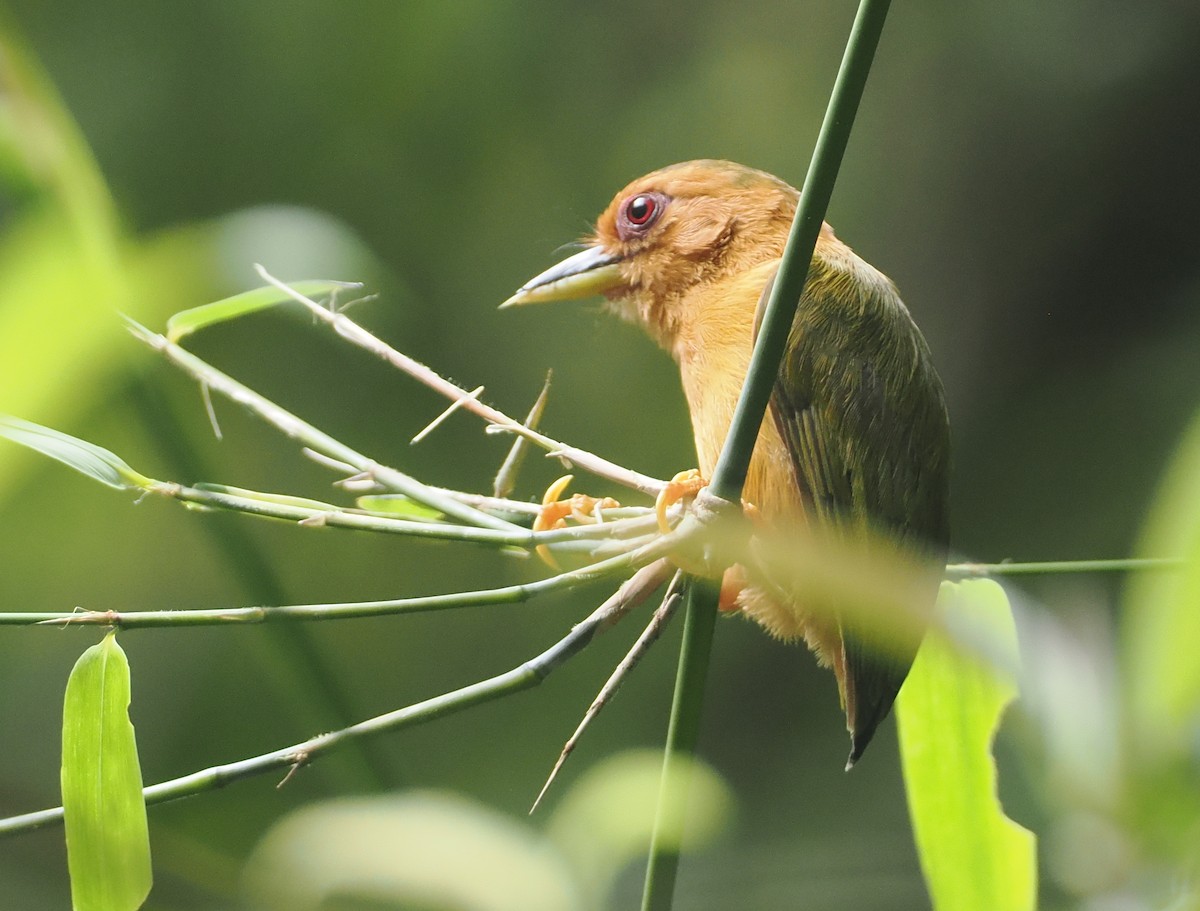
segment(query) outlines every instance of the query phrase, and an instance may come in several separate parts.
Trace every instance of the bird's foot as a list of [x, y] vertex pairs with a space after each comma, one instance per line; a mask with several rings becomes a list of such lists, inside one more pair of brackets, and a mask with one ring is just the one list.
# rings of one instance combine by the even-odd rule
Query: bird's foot
[[[580, 524], [591, 524], [602, 521], [601, 510], [619, 507], [619, 502], [610, 497], [597, 498], [578, 493], [560, 500], [573, 479], [573, 475], [564, 475], [551, 484], [544, 494], [541, 508], [533, 523], [532, 529], [536, 532], [566, 527], [568, 517]], [[557, 570], [561, 568], [545, 545], [538, 545], [535, 552], [551, 568]]]
[[[678, 473], [670, 480], [656, 498], [655, 509], [660, 530], [665, 533], [671, 529], [666, 515], [670, 507], [683, 499], [692, 498], [709, 484], [708, 480], [703, 478], [699, 469], [690, 469]], [[761, 528], [764, 523], [761, 513], [753, 503], [742, 501], [743, 515], [757, 528]]]
[[665, 533], [671, 529], [666, 515], [670, 507], [681, 500], [695, 496], [701, 490], [710, 483], [702, 477], [698, 469], [691, 469], [678, 473], [669, 481], [656, 498], [655, 509], [660, 530]]

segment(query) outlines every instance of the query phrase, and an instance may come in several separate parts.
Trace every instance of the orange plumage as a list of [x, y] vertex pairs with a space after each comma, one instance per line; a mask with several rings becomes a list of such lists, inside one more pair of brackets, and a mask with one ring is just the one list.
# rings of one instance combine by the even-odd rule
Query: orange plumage
[[[784, 529], [802, 523], [828, 528], [881, 527], [916, 558], [943, 564], [948, 538], [948, 425], [941, 386], [924, 342], [891, 282], [840, 241], [826, 224], [819, 237], [778, 380], [750, 465], [743, 498], [756, 505], [768, 523]], [[528, 282], [507, 304], [604, 295], [616, 312], [642, 326], [677, 362], [691, 415], [700, 473], [712, 476], [748, 367], [760, 303], [776, 272], [798, 201], [798, 191], [771, 175], [728, 162], [698, 161], [672, 166], [637, 179], [620, 191], [600, 216], [589, 247]], [[752, 584], [739, 595], [738, 606], [773, 634], [786, 639], [804, 638], [820, 660], [835, 671], [852, 738], [851, 762], [857, 759], [892, 703], [912, 657], [881, 656], [864, 647], [849, 622], [806, 612], [803, 594], [782, 598]], [[930, 572], [929, 597], [936, 592], [937, 574]]]

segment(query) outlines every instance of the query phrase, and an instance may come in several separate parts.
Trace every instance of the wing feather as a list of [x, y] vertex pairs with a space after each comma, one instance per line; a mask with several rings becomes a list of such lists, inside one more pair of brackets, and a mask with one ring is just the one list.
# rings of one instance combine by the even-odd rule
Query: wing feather
[[[863, 541], [862, 528], [885, 532], [915, 557], [944, 565], [948, 541], [948, 480], [949, 428], [942, 387], [923, 337], [889, 281], [839, 243], [845, 253], [836, 264], [815, 256], [806, 289], [796, 314], [769, 409], [791, 458], [794, 477], [808, 511], [826, 530]], [[888, 713], [916, 651], [884, 654], [867, 646], [850, 618], [839, 616], [846, 679], [839, 679], [852, 742], [850, 765], [860, 756], [879, 724]], [[930, 600], [935, 596], [939, 573], [931, 576]], [[760, 299], [760, 316], [773, 279]]]

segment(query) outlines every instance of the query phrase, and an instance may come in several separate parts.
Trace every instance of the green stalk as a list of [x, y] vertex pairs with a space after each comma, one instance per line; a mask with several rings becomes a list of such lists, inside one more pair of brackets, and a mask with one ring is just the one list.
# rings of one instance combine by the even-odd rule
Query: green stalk
[[0, 612], [0, 625], [93, 626], [114, 626], [124, 629], [147, 628], [179, 628], [216, 625], [251, 625], [276, 621], [319, 621], [354, 619], [436, 611], [469, 607], [521, 603], [543, 594], [584, 585], [615, 574], [637, 569], [659, 558], [669, 548], [658, 539], [649, 545], [624, 552], [584, 567], [527, 583], [474, 591], [394, 599], [347, 602], [184, 610], [90, 611], [62, 612]]
[[946, 575], [952, 578], [1083, 573], [1154, 571], [1180, 569], [1187, 561], [1170, 558], [1123, 558], [1067, 561], [1017, 562], [984, 564], [980, 563], [969, 563], [951, 564], [946, 567]]
[[352, 466], [357, 471], [368, 472], [382, 485], [460, 521], [477, 527], [511, 531], [518, 526], [467, 505], [434, 489], [395, 469], [376, 463], [240, 383], [174, 343], [127, 317], [125, 321], [132, 334], [209, 388], [218, 392], [257, 415], [289, 436], [321, 454]]
[[[891, 0], [861, 0], [801, 194], [799, 205], [759, 332], [731, 427], [708, 490], [716, 499], [739, 503], [751, 455], [774, 386], [794, 312], [803, 291], [815, 247]], [[695, 748], [719, 589], [713, 584], [694, 585], [685, 616], [685, 635], [666, 746], [662, 787], [676, 787], [673, 756], [691, 754]], [[671, 908], [677, 860], [662, 842], [663, 806], [661, 801], [650, 852], [642, 911], [666, 911]]]
[[677, 673], [675, 695], [667, 733], [667, 746], [643, 895], [643, 910], [671, 908], [679, 860], [678, 851], [663, 849], [664, 830], [671, 807], [680, 805], [674, 797], [682, 791], [686, 793], [689, 764], [676, 761], [694, 753], [700, 730], [703, 691], [708, 669], [719, 588], [714, 580], [693, 578], [689, 586], [680, 657]]

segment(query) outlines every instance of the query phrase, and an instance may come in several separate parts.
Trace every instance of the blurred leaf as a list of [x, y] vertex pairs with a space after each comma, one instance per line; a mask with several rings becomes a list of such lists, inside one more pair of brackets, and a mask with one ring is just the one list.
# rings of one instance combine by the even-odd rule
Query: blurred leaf
[[[167, 231], [145, 242], [131, 243], [124, 235], [110, 193], [81, 132], [36, 61], [22, 47], [8, 22], [0, 20], [0, 200], [6, 186], [20, 191], [20, 204], [4, 214], [0, 248], [0, 410], [56, 422], [114, 390], [114, 368], [140, 352], [122, 330], [115, 310], [139, 313], [146, 320], [178, 309], [187, 295], [212, 295], [212, 229], [205, 227]], [[10, 479], [4, 471], [11, 461], [0, 455], [0, 490]]]
[[118, 252], [120, 240], [113, 203], [86, 142], [45, 75], [8, 28], [0, 27], [0, 98], [6, 113], [6, 127], [0, 134], [4, 159], [24, 164], [24, 181], [35, 189], [21, 210], [8, 220], [0, 249], [0, 409], [42, 415], [41, 402], [52, 397], [55, 385], [69, 386], [81, 372], [92, 369], [97, 349], [120, 337], [120, 332], [104, 333], [99, 325], [122, 292]]
[[114, 488], [126, 490], [145, 489], [155, 484], [153, 480], [135, 471], [126, 463], [110, 451], [96, 445], [55, 430], [14, 417], [0, 415], [0, 436], [25, 446], [58, 461], [95, 480]]
[[1153, 755], [1194, 748], [1196, 728], [1200, 718], [1200, 581], [1200, 413], [1178, 446], [1163, 478], [1139, 542], [1138, 555], [1183, 558], [1186, 564], [1178, 571], [1133, 573], [1126, 592], [1122, 630], [1126, 662], [1125, 670], [1134, 725], [1134, 741], [1144, 754]]
[[246, 865], [245, 888], [254, 907], [283, 911], [312, 911], [337, 898], [364, 900], [402, 907], [432, 907], [471, 911], [569, 911], [586, 907], [564, 862], [545, 846], [540, 836], [527, 826], [465, 799], [433, 792], [417, 792], [398, 796], [342, 799], [309, 806], [284, 818], [265, 835]]
[[[991, 749], [1004, 709], [1018, 694], [1013, 679], [960, 652], [933, 634], [923, 644], [896, 702], [903, 769], [916, 844], [935, 911], [1022, 911], [1036, 907], [1036, 844], [1033, 834], [1005, 816], [996, 793], [996, 771]], [[938, 609], [950, 615], [957, 614], [990, 630], [995, 645], [1016, 656], [1016, 630], [1004, 590], [991, 580], [973, 580], [942, 584]]]
[[67, 217], [92, 262], [110, 268], [114, 265], [118, 233], [116, 212], [110, 193], [87, 143], [74, 120], [36, 59], [26, 51], [10, 23], [0, 20], [0, 103], [4, 110], [3, 127], [0, 131], [1, 158], [23, 168], [22, 181], [38, 187]]
[[[590, 767], [559, 803], [548, 825], [547, 834], [569, 858], [583, 880], [588, 894], [603, 896], [617, 874], [628, 862], [645, 854], [650, 843], [663, 777], [663, 754], [656, 750], [635, 750], [612, 756]], [[693, 758], [680, 757], [675, 781], [685, 783], [678, 793], [666, 795], [662, 834], [663, 844], [669, 851], [697, 850], [711, 843], [730, 822], [734, 801], [726, 783], [711, 767]]]
[[152, 875], [147, 819], [134, 730], [127, 713], [130, 702], [130, 668], [113, 632], [109, 632], [101, 643], [88, 649], [78, 660], [67, 683], [63, 719], [63, 747], [61, 781], [73, 907], [77, 911], [131, 911], [141, 906], [151, 889]]
[[[173, 342], [200, 329], [294, 300], [287, 292], [273, 286], [265, 286], [211, 303], [179, 312], [170, 317], [167, 322], [167, 338]], [[340, 290], [361, 288], [362, 284], [324, 280], [306, 280], [289, 283], [293, 291], [305, 297], [314, 298], [333, 294]]]

